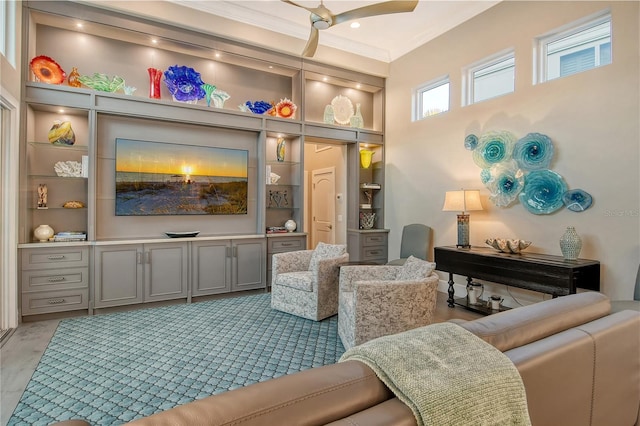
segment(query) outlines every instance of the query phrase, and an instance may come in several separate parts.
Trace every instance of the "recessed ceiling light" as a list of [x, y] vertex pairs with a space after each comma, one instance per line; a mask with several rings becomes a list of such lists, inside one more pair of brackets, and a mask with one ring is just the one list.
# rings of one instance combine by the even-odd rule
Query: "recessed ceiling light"
[[356, 86], [357, 89], [360, 89], [361, 88], [361, 84], [359, 82]]
[[328, 78], [327, 77], [323, 77], [323, 81], [326, 82], [328, 81]]
[[79, 22], [77, 24], [76, 22], [76, 26], [77, 28], [81, 28], [83, 27], [83, 23]]
[[158, 40], [154, 38], [152, 40], [151, 38], [151, 42], [154, 44], [157, 44], [158, 42]]
[[59, 108], [58, 113], [62, 114], [66, 111], [64, 109], [60, 109]]
[[360, 23], [356, 21], [354, 23], [353, 21], [350, 25], [351, 28], [355, 29], [360, 27]]
[[269, 69], [273, 69], [274, 67], [271, 65], [268, 66]]
[[215, 53], [215, 55], [213, 55], [217, 58], [220, 58], [221, 54], [219, 53]]

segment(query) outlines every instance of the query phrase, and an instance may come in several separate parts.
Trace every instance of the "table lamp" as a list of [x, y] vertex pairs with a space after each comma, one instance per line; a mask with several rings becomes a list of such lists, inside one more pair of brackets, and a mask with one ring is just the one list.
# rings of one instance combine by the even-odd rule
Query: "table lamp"
[[469, 214], [465, 213], [467, 211], [475, 211], [482, 210], [482, 206], [480, 200], [479, 190], [461, 190], [453, 191], [446, 191], [443, 211], [456, 211], [460, 212], [457, 216], [457, 223], [458, 241], [455, 247], [462, 248], [470, 248], [469, 237]]

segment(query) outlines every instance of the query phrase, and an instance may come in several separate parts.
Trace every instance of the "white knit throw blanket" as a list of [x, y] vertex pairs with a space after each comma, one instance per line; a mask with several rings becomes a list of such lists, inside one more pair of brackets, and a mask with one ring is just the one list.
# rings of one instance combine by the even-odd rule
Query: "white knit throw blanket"
[[419, 425], [441, 426], [484, 425], [530, 425], [524, 386], [516, 368], [506, 355], [470, 332], [453, 323], [438, 323], [397, 334], [379, 338], [350, 349], [341, 357], [340, 362], [348, 360], [359, 360], [374, 370], [379, 378], [390, 388], [399, 399], [411, 408]]

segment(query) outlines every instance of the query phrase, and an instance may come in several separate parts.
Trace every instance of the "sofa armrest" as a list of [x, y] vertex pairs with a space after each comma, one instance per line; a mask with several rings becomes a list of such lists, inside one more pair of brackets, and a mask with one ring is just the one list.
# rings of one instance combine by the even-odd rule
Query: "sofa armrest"
[[272, 255], [272, 272], [274, 278], [277, 274], [308, 270], [313, 250], [301, 250], [299, 251], [295, 251], [280, 253], [276, 253]]
[[356, 281], [386, 281], [395, 279], [401, 266], [387, 265], [347, 265], [340, 268], [340, 291], [353, 291], [353, 283]]

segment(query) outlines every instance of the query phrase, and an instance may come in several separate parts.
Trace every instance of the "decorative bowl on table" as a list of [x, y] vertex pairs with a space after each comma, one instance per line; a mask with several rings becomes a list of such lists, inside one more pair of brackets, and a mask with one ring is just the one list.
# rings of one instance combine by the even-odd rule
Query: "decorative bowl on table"
[[78, 79], [82, 84], [90, 88], [98, 91], [109, 92], [115, 92], [123, 88], [125, 84], [125, 81], [122, 77], [116, 76], [112, 78], [105, 74], [99, 73], [94, 73], [92, 76], [84, 75], [79, 76]]
[[516, 239], [490, 238], [485, 240], [486, 244], [501, 252], [508, 253], [517, 254], [531, 245], [531, 241]]

